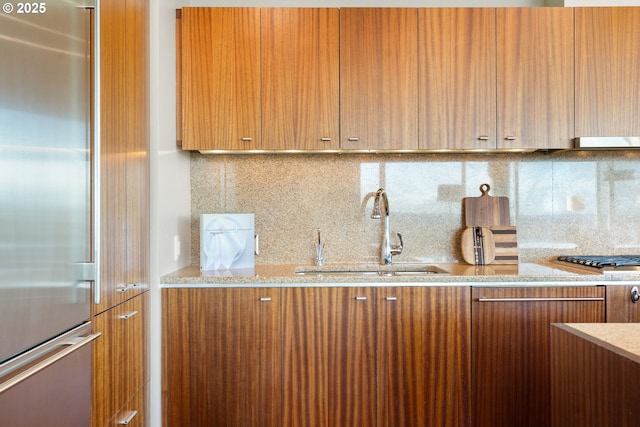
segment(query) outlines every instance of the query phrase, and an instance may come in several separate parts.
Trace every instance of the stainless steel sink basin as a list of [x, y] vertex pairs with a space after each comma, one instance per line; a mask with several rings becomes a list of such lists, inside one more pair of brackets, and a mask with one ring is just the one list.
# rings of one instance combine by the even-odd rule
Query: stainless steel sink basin
[[315, 266], [299, 266], [294, 269], [294, 273], [300, 275], [344, 276], [418, 276], [438, 274], [449, 274], [449, 272], [439, 267], [433, 265], [417, 264], [399, 264], [386, 266], [374, 264], [361, 264], [349, 265], [335, 264], [337, 265]]

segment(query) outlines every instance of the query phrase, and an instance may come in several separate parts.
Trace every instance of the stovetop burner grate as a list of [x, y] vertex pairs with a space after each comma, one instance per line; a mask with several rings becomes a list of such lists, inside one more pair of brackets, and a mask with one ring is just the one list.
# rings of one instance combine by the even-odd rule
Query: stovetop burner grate
[[568, 262], [585, 266], [600, 269], [608, 271], [615, 270], [619, 271], [640, 270], [640, 255], [628, 255], [606, 256], [597, 256], [560, 256], [556, 258], [560, 261]]

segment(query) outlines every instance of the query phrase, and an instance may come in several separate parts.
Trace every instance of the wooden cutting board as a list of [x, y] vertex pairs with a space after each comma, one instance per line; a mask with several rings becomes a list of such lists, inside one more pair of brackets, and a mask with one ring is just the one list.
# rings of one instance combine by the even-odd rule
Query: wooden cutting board
[[465, 226], [470, 227], [510, 226], [510, 216], [509, 199], [506, 197], [494, 197], [489, 195], [490, 187], [487, 183], [480, 185], [481, 196], [477, 197], [467, 197], [463, 198], [465, 221]]
[[462, 232], [461, 239], [461, 249], [463, 260], [469, 264], [474, 265], [486, 265], [492, 263], [495, 258], [495, 243], [493, 234], [488, 227], [468, 227]]
[[517, 235], [516, 226], [493, 226], [488, 228], [492, 231], [495, 248], [494, 251], [495, 256], [493, 264], [518, 264], [519, 259], [518, 254]]
[[518, 256], [517, 235], [515, 226], [494, 226], [492, 227], [468, 227], [463, 230], [461, 237], [461, 249], [463, 260], [469, 264], [474, 265], [503, 264], [518, 264]]

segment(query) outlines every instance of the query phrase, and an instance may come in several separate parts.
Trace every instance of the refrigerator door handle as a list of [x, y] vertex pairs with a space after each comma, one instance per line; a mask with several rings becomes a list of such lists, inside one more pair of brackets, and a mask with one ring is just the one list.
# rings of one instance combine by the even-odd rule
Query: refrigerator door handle
[[97, 332], [84, 337], [72, 337], [58, 343], [58, 345], [65, 345], [69, 346], [57, 352], [50, 357], [45, 359], [23, 371], [0, 384], [0, 395], [4, 392], [41, 371], [61, 359], [80, 349], [93, 341], [101, 335], [101, 333]]

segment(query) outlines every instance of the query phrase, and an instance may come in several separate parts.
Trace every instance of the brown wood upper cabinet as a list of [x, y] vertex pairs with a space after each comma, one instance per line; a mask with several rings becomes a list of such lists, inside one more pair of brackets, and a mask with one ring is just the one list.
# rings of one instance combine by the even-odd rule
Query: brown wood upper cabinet
[[530, 8], [497, 8], [497, 91], [498, 101], [497, 148], [518, 149], [571, 148], [574, 129], [574, 61], [573, 8], [534, 7]]
[[262, 149], [286, 149], [319, 150], [339, 148], [339, 90], [338, 86], [339, 32], [339, 9], [293, 8], [263, 8], [261, 12], [262, 60]]
[[573, 135], [573, 11], [569, 8], [467, 8], [419, 9], [420, 107], [420, 149], [444, 148], [449, 149], [515, 149], [570, 148]]
[[338, 34], [339, 9], [297, 8], [182, 8], [178, 41], [181, 103], [182, 149], [219, 150], [243, 150], [256, 149], [279, 150], [314, 150], [337, 149], [339, 145]]
[[340, 103], [341, 149], [372, 149], [379, 150], [418, 149], [418, 102], [416, 93], [418, 88], [417, 45], [417, 8], [340, 8]]
[[176, 288], [162, 290], [163, 324], [163, 425], [168, 427], [179, 426], [239, 427], [253, 426], [274, 427], [281, 426], [281, 369], [280, 288]]
[[640, 7], [590, 7], [575, 9], [575, 20], [576, 102], [576, 136], [640, 136], [640, 66]]
[[231, 150], [258, 149], [261, 145], [261, 106], [260, 57], [260, 8], [194, 8], [184, 7], [181, 12], [179, 45], [177, 49], [180, 54], [178, 63], [180, 80], [178, 90], [181, 95], [181, 133], [182, 148], [188, 150]]
[[420, 149], [496, 149], [496, 11], [492, 8], [425, 8], [418, 11], [419, 51], [419, 61]]

